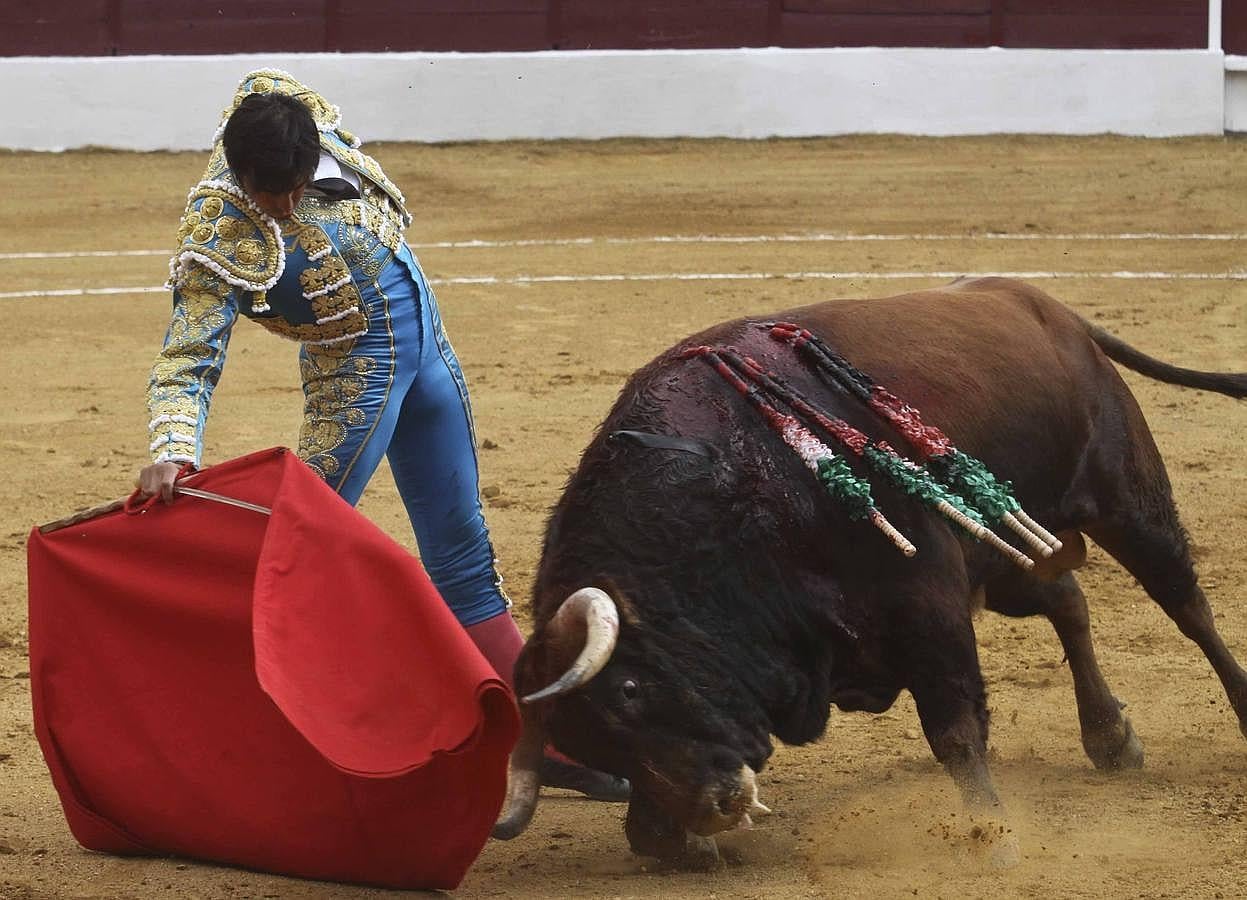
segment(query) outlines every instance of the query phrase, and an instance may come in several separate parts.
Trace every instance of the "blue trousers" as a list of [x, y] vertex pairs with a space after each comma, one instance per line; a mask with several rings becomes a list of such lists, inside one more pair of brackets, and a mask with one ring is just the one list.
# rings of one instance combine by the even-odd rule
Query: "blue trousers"
[[[358, 242], [349, 258], [368, 260], [351, 273], [366, 305], [369, 331], [344, 345], [303, 345], [300, 357], [306, 403], [298, 453], [348, 502], [355, 504], [385, 454], [416, 536], [422, 563], [447, 604], [465, 627], [501, 614], [509, 605], [501, 586], [481, 506], [474, 431], [466, 384], [457, 359], [444, 331], [433, 293], [417, 262], [404, 245], [396, 255], [378, 243], [371, 254], [360, 254]], [[361, 240], [360, 229], [350, 229], [352, 241]]]

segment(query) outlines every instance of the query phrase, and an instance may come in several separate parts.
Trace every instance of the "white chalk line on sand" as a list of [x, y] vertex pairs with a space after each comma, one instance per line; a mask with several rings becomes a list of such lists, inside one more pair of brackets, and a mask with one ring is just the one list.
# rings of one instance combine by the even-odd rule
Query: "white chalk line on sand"
[[[1151, 232], [1097, 233], [1034, 233], [984, 232], [957, 234], [923, 233], [898, 234], [812, 233], [761, 235], [678, 235], [598, 238], [590, 237], [555, 239], [475, 240], [410, 243], [412, 249], [464, 249], [520, 247], [648, 244], [685, 244], [814, 243], [977, 241], [1232, 241], [1247, 240], [1247, 233], [1173, 233]], [[41, 251], [0, 253], [0, 260], [169, 256], [171, 250]]]
[[[482, 286], [606, 282], [712, 281], [819, 280], [898, 280], [1006, 277], [1026, 280], [1053, 279], [1180, 280], [1215, 281], [1247, 281], [1247, 272], [1204, 273], [1200, 272], [1126, 271], [1100, 272], [1066, 271], [990, 272], [926, 271], [894, 272], [867, 271], [851, 272], [806, 271], [782, 273], [751, 272], [745, 273], [649, 273], [519, 276], [466, 276], [428, 279], [433, 286], [460, 285], [478, 285]], [[168, 290], [165, 286], [137, 286], [133, 287], [74, 288], [33, 291], [0, 292], [0, 300], [12, 299], [162, 293]]]

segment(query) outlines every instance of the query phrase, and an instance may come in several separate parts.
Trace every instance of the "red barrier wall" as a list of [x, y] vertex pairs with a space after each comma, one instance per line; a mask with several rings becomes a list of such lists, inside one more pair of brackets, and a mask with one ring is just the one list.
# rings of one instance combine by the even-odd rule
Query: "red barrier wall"
[[1241, 54], [1247, 54], [1247, 0], [1223, 0], [1223, 39], [1222, 44], [1226, 53]]
[[[592, 49], [877, 46], [1104, 48], [1204, 48], [1207, 44], [1207, 0], [212, 0], [39, 0], [0, 0], [0, 56], [174, 54], [343, 51], [513, 51], [555, 49]], [[1247, 0], [1223, 0], [1225, 46], [1228, 52], [1247, 52]]]

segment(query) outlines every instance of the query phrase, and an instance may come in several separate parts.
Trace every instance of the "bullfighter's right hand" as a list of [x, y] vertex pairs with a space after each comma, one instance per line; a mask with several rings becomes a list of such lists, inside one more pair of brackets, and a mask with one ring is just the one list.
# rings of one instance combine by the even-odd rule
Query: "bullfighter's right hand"
[[166, 461], [152, 464], [142, 469], [136, 481], [136, 486], [144, 498], [159, 494], [165, 503], [172, 502], [174, 484], [182, 467], [176, 463]]

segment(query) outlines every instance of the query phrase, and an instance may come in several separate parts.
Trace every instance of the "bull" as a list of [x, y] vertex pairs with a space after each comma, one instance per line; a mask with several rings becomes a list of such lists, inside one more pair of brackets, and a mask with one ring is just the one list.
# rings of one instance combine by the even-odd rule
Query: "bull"
[[[799, 746], [823, 735], [832, 708], [883, 713], [904, 690], [912, 694], [928, 745], [972, 808], [994, 809], [999, 803], [987, 762], [988, 711], [971, 618], [980, 606], [1008, 616], [1043, 615], [1050, 621], [1069, 661], [1084, 751], [1099, 770], [1140, 767], [1144, 749], [1096, 663], [1086, 601], [1073, 573], [1084, 561], [1088, 536], [1121, 564], [1210, 661], [1247, 736], [1247, 675], [1220, 637], [1195, 572], [1167, 474], [1142, 412], [1110, 360], [1156, 380], [1242, 398], [1247, 394], [1247, 374], [1200, 373], [1147, 357], [1031, 285], [989, 277], [879, 300], [824, 302], [757, 319], [721, 323], [672, 347], [633, 375], [581, 459], [549, 519], [532, 601], [534, 630], [515, 667], [525, 729], [513, 753], [508, 798], [494, 833], [505, 840], [522, 832], [536, 809], [540, 752], [547, 742], [589, 765], [632, 780], [625, 830], [634, 852], [674, 860], [713, 853], [712, 836], [763, 810], [755, 782], [772, 752], [771, 737]], [[887, 484], [873, 484], [878, 506], [919, 551], [905, 557], [877, 530], [852, 521], [718, 371], [689, 357], [689, 348], [716, 345], [756, 361], [835, 418], [901, 447], [904, 436], [851, 394], [837, 389], [763, 326], [775, 318], [825, 337], [856, 367], [890, 389], [1003, 480], [1057, 539], [1058, 551], [1025, 570]]]

